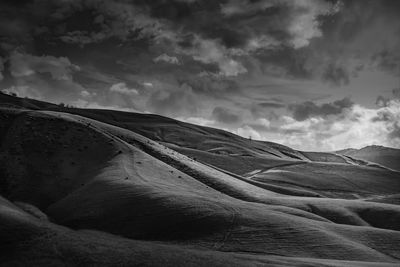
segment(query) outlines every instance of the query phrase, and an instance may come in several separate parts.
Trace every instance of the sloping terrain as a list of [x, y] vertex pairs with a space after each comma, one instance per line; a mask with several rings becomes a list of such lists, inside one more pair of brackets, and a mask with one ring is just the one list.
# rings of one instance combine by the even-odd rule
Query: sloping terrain
[[360, 159], [368, 161], [377, 163], [394, 170], [400, 171], [400, 149], [391, 148], [382, 146], [378, 146], [374, 145], [375, 146], [369, 146], [359, 149], [347, 149], [335, 152], [348, 157]]
[[299, 152], [278, 144], [248, 140], [220, 130], [192, 125], [159, 116], [99, 110], [66, 109], [42, 102], [34, 107], [19, 104], [20, 99], [0, 96], [0, 187], [0, 236], [1, 244], [0, 263], [5, 266], [26, 265], [86, 265], [219, 266], [398, 266], [400, 262], [400, 207], [395, 196], [400, 193], [400, 173], [377, 166], [366, 166], [352, 160], [341, 161], [342, 157]]

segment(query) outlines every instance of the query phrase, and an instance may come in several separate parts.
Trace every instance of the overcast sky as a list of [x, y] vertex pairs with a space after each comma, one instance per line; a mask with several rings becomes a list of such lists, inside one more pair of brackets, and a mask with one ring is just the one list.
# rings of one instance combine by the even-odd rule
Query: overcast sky
[[297, 149], [326, 151], [353, 147], [357, 148], [374, 144], [400, 148], [400, 0], [180, 0], [68, 0], [4, 1], [0, 3], [0, 89], [23, 96], [82, 107], [103, 108], [155, 113], [198, 124], [225, 129], [245, 137], [282, 143]]

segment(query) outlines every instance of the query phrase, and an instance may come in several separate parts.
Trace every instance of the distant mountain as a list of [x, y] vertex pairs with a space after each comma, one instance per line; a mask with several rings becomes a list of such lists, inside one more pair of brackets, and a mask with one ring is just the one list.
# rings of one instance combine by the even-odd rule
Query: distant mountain
[[336, 153], [354, 158], [360, 159], [368, 161], [377, 163], [381, 165], [395, 170], [400, 171], [400, 149], [391, 148], [382, 146], [373, 145], [369, 146], [359, 149], [353, 149], [353, 148], [336, 151]]

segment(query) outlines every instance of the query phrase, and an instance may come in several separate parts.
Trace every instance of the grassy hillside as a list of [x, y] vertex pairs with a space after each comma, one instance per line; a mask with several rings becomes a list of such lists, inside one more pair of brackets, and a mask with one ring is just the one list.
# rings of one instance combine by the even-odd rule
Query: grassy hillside
[[159, 116], [100, 110], [70, 109], [40, 102], [34, 108], [20, 105], [21, 99], [0, 95], [0, 138], [0, 238], [3, 242], [0, 262], [6, 265], [76, 265], [225, 266], [397, 266], [400, 262], [400, 207], [394, 196], [400, 193], [400, 173], [374, 165], [367, 165], [335, 155], [301, 152], [273, 143], [248, 140], [220, 130], [184, 123]]
[[368, 146], [361, 149], [346, 149], [341, 151], [337, 151], [337, 153], [348, 157], [355, 158], [377, 163], [381, 165], [395, 170], [400, 171], [400, 149], [397, 149], [380, 146]]

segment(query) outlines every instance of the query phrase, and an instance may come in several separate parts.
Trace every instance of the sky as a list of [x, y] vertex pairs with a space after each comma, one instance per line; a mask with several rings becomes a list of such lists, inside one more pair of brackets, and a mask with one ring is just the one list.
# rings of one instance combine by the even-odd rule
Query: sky
[[153, 113], [197, 124], [224, 129], [247, 138], [276, 142], [304, 151], [330, 151], [348, 148], [359, 148], [369, 145], [381, 145], [400, 148], [400, 1], [396, 0], [128, 0], [56, 0], [7, 1], [2, 0], [0, 4], [0, 90], [21, 96], [86, 108], [114, 109], [135, 112]]

